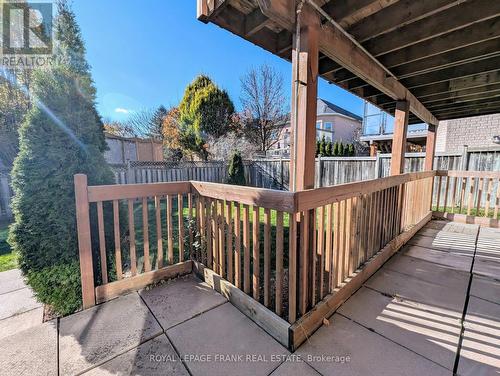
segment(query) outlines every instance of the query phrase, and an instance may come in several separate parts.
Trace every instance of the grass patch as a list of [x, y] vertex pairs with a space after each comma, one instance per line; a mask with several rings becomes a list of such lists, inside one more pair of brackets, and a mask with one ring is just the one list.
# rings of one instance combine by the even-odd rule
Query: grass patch
[[12, 251], [9, 244], [7, 243], [8, 229], [8, 223], [0, 223], [0, 272], [6, 271], [12, 269], [17, 268], [17, 256]]

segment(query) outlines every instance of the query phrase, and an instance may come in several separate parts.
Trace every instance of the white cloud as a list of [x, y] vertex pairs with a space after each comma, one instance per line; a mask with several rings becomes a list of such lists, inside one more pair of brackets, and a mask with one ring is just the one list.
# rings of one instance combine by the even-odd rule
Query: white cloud
[[123, 108], [115, 108], [115, 112], [117, 113], [121, 113], [126, 114], [130, 113], [130, 110]]

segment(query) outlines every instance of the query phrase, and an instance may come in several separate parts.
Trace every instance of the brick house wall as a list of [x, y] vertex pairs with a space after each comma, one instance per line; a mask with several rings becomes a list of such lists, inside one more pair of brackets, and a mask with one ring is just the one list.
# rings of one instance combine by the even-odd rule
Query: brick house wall
[[492, 141], [494, 136], [500, 136], [500, 113], [487, 115], [458, 119], [442, 121], [439, 124], [436, 136], [436, 152], [462, 152], [464, 144], [470, 148], [500, 146]]

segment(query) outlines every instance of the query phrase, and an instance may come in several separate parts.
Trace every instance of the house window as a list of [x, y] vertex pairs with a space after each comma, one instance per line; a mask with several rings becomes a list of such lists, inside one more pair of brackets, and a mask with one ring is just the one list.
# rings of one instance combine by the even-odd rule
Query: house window
[[321, 121], [317, 121], [316, 123], [316, 127], [317, 129], [321, 129], [321, 124], [322, 122]]
[[332, 131], [332, 122], [325, 122], [324, 125], [324, 130], [328, 131]]

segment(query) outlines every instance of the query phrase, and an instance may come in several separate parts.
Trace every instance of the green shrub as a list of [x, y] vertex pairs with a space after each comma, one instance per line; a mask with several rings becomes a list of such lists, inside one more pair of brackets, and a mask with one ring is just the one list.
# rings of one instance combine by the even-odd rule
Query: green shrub
[[228, 178], [227, 183], [234, 185], [242, 185], [242, 186], [246, 185], [246, 181], [244, 171], [244, 167], [242, 158], [239, 152], [234, 152], [231, 158], [228, 171]]
[[38, 300], [50, 305], [55, 308], [59, 314], [66, 315], [76, 311], [81, 305], [81, 287], [79, 262], [71, 262], [50, 266], [37, 271], [30, 271], [25, 275], [27, 282], [33, 289]]
[[[19, 265], [28, 282], [41, 302], [51, 305], [57, 313], [67, 314], [79, 308], [81, 298], [79, 261], [76, 226], [74, 187], [74, 174], [81, 173], [88, 174], [88, 185], [114, 184], [113, 175], [104, 159], [103, 152], [106, 148], [103, 131], [103, 125], [95, 107], [95, 91], [84, 55], [85, 51], [74, 15], [65, 3], [60, 2], [56, 31], [57, 49], [59, 55], [68, 57], [64, 65], [55, 65], [45, 70], [36, 71], [33, 75], [32, 87], [33, 105], [20, 129], [20, 150], [15, 160], [12, 172], [12, 185], [15, 194], [12, 203], [15, 222], [10, 228], [9, 241], [14, 251], [19, 254]], [[94, 236], [93, 250], [96, 270], [99, 266], [96, 240]], [[106, 204], [105, 215], [106, 221], [113, 215]], [[108, 262], [112, 260], [112, 245], [107, 245], [110, 255]], [[99, 274], [94, 271], [98, 282]], [[91, 212], [95, 218], [95, 208]]]

